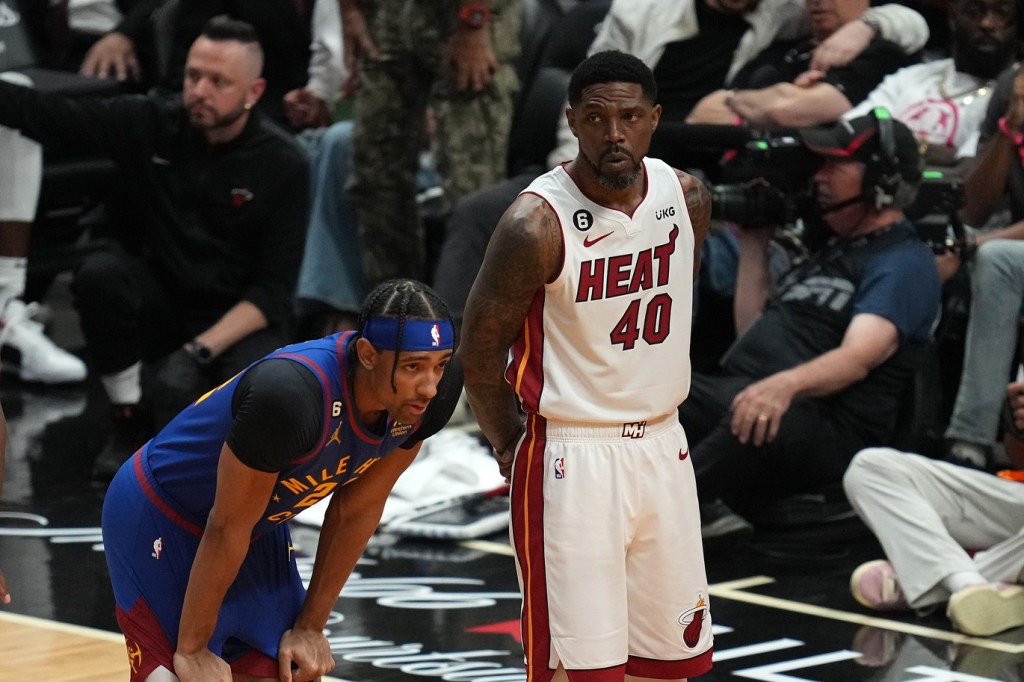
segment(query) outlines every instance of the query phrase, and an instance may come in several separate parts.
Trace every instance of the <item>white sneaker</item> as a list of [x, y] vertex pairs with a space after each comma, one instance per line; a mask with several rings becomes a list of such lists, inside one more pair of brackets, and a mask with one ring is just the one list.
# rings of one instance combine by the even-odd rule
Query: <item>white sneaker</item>
[[57, 346], [43, 333], [43, 325], [31, 318], [38, 309], [37, 303], [26, 304], [19, 299], [10, 299], [0, 315], [0, 370], [16, 375], [21, 381], [54, 384], [84, 381], [88, 371], [82, 360]]

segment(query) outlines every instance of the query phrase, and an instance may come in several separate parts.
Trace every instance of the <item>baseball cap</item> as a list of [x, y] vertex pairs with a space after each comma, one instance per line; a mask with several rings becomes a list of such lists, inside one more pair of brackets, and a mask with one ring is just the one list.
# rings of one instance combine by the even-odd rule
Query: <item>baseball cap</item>
[[[903, 179], [909, 182], [917, 182], [921, 173], [918, 143], [910, 129], [900, 121], [891, 117], [890, 113], [885, 108], [877, 108], [869, 114], [847, 120], [841, 120], [831, 126], [799, 129], [798, 134], [807, 149], [819, 156], [863, 162], [872, 170], [878, 170], [881, 165], [895, 168]], [[887, 155], [882, 151], [880, 125], [885, 125], [885, 120], [890, 124], [892, 133], [891, 160], [887, 160]]]

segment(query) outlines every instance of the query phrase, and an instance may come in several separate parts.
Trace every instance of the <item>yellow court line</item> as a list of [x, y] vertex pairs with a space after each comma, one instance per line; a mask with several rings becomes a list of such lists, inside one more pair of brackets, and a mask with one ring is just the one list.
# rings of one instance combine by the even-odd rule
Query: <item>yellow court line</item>
[[[121, 634], [98, 629], [53, 621], [36, 617], [8, 612], [0, 612], [0, 621], [5, 621], [21, 625], [35, 627], [39, 629], [65, 633], [123, 645], [125, 639]], [[349, 682], [339, 678], [326, 676], [319, 678], [325, 682]]]
[[30, 616], [7, 612], [0, 612], [0, 619], [19, 624], [54, 631], [78, 635], [104, 641], [124, 644], [124, 639], [121, 634], [93, 628], [58, 622]]
[[510, 545], [498, 542], [477, 540], [466, 540], [459, 543], [460, 545], [469, 549], [508, 556], [513, 556], [513, 551]]
[[771, 583], [775, 580], [763, 575], [729, 583], [722, 583], [709, 586], [709, 591], [712, 596], [818, 617], [864, 625], [962, 644], [1013, 654], [1024, 653], [1024, 644], [1014, 644], [990, 639], [974, 637], [944, 630], [905, 623], [899, 621], [853, 613], [745, 591], [734, 586], [738, 584], [747, 587]]

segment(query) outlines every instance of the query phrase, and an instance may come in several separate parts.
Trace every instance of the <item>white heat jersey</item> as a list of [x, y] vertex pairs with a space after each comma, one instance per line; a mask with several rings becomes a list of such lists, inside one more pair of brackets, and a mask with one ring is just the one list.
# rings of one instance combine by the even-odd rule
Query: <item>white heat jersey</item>
[[552, 420], [605, 423], [636, 422], [675, 412], [689, 391], [694, 235], [676, 171], [660, 160], [644, 159], [648, 191], [632, 216], [600, 205], [585, 197], [561, 165], [536, 179], [524, 192], [543, 197], [558, 217], [566, 256], [559, 276], [535, 296], [521, 334], [514, 345], [506, 376], [522, 401], [525, 410]]

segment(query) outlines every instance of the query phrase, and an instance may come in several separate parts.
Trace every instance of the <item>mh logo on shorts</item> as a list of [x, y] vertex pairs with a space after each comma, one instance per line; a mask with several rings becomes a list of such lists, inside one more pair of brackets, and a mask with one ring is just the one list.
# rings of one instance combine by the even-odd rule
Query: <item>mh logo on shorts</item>
[[623, 424], [622, 437], [627, 438], [639, 439], [644, 437], [646, 425], [646, 421], [639, 421], [641, 422], [625, 423]]

